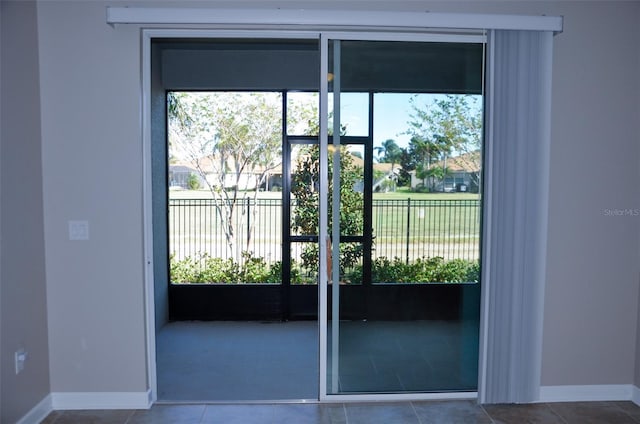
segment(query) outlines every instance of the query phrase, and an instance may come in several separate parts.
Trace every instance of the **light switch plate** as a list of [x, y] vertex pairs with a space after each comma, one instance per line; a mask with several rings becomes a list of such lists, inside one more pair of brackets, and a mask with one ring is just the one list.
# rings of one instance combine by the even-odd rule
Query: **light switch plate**
[[85, 220], [69, 220], [68, 223], [69, 240], [77, 241], [78, 240], [89, 240], [89, 222]]
[[14, 355], [15, 357], [15, 369], [16, 375], [20, 373], [24, 370], [26, 361], [28, 356], [27, 351], [23, 348], [22, 348], [17, 351], [16, 351]]

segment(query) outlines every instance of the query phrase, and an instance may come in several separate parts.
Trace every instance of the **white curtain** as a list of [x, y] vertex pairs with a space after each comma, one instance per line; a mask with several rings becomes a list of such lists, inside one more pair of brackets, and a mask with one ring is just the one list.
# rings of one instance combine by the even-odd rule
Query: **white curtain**
[[494, 30], [489, 33], [487, 65], [487, 106], [485, 154], [485, 199], [483, 261], [483, 321], [484, 343], [481, 349], [479, 399], [480, 403], [522, 403], [538, 401], [540, 384], [544, 286], [545, 282], [549, 175], [552, 39], [554, 33], [547, 31], [518, 31]]

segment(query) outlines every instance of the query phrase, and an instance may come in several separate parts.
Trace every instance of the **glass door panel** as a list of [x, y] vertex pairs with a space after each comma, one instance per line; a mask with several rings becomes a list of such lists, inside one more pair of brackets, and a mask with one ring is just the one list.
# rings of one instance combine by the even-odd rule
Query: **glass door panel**
[[328, 49], [328, 163], [328, 286], [326, 292], [326, 395], [462, 391], [477, 390], [480, 281], [479, 270], [482, 134], [483, 43], [337, 40], [328, 39]]

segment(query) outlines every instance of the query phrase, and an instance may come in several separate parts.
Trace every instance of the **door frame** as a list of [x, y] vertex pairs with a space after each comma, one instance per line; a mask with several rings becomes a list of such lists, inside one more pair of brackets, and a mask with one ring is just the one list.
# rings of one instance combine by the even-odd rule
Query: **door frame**
[[[152, 125], [151, 114], [151, 43], [153, 39], [172, 38], [238, 38], [317, 39], [320, 43], [320, 75], [326, 75], [328, 71], [328, 40], [398, 41], [429, 42], [486, 42], [485, 34], [434, 34], [409, 32], [395, 33], [281, 30], [237, 30], [141, 29], [141, 123], [143, 186], [142, 196], [143, 204], [143, 230], [144, 284], [148, 383], [151, 404], [157, 400], [156, 331], [153, 238], [152, 158], [151, 153], [152, 140], [151, 133]], [[326, 386], [327, 348], [327, 312], [328, 276], [325, 268], [320, 266], [319, 273], [318, 295], [319, 347], [319, 402], [327, 402], [376, 401], [454, 399], [477, 399], [477, 392], [465, 392], [373, 394], [328, 395]], [[320, 174], [320, 230], [319, 239], [320, 263], [326, 263], [327, 255], [327, 206], [326, 197], [328, 184], [325, 164], [325, 171]], [[321, 119], [319, 142], [320, 148], [320, 162], [327, 164], [328, 131], [326, 121]], [[326, 78], [320, 78], [320, 116], [327, 116], [328, 86]], [[480, 369], [478, 388], [485, 373]], [[486, 334], [481, 332], [480, 339], [481, 347]]]

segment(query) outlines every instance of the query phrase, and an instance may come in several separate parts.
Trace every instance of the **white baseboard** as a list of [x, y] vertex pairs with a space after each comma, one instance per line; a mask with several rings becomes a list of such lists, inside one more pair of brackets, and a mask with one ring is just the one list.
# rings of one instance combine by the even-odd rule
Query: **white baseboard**
[[18, 420], [16, 424], [38, 424], [43, 420], [53, 411], [51, 394], [44, 397], [35, 407], [34, 407], [25, 415], [19, 420]]
[[[540, 402], [565, 402], [588, 401], [614, 401], [633, 400], [634, 395], [640, 401], [640, 389], [630, 384], [628, 385], [585, 385], [581, 386], [577, 385], [565, 386], [541, 386], [540, 391]], [[634, 402], [638, 403], [635, 399]]]
[[151, 398], [151, 390], [144, 392], [80, 392], [76, 393], [68, 392], [55, 392], [51, 394], [52, 408], [55, 410], [83, 410], [106, 409], [149, 409], [152, 403]]
[[633, 401], [636, 405], [640, 406], [640, 388], [637, 386], [633, 386], [632, 393], [631, 401]]

